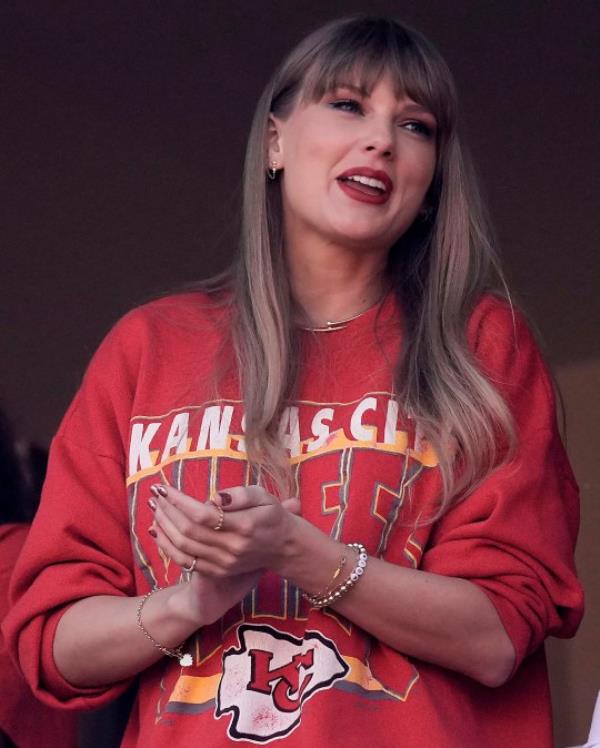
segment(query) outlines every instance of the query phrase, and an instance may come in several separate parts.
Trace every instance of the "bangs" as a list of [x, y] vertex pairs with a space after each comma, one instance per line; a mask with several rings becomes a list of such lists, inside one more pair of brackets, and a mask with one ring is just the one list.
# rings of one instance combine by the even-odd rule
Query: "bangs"
[[346, 85], [357, 87], [368, 96], [383, 75], [389, 75], [394, 84], [395, 95], [399, 98], [406, 96], [423, 106], [435, 116], [439, 130], [446, 133], [454, 128], [456, 116], [454, 103], [455, 97], [452, 77], [445, 63], [437, 51], [420, 35], [403, 27], [389, 19], [355, 18], [338, 27], [337, 32], [325, 40], [321, 46], [313, 50], [313, 56], [300, 85], [302, 99], [315, 101], [339, 87]]

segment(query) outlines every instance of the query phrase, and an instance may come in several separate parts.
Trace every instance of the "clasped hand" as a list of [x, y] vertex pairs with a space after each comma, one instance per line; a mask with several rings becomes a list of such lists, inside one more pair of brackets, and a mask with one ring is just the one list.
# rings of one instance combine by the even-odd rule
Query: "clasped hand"
[[[221, 578], [269, 569], [279, 573], [286, 558], [293, 537], [295, 516], [300, 514], [300, 502], [295, 498], [280, 501], [259, 486], [235, 487], [216, 495], [212, 501], [203, 503], [169, 486], [159, 485], [153, 487], [154, 499], [149, 502], [154, 511], [154, 522], [150, 530], [161, 551], [184, 568], [192, 563], [199, 574], [214, 578]], [[220, 513], [215, 504], [225, 513], [221, 530], [214, 530], [219, 524]]]
[[152, 487], [153, 497], [148, 503], [154, 512], [154, 521], [149, 529], [161, 552], [183, 567], [193, 568], [188, 584], [180, 585], [171, 604], [178, 614], [198, 628], [216, 621], [229, 609], [241, 600], [258, 582], [265, 568], [280, 573], [294, 534], [294, 523], [299, 520], [300, 504], [296, 498], [280, 501], [258, 486], [236, 487], [216, 495], [212, 501], [203, 503], [169, 486], [157, 485]]

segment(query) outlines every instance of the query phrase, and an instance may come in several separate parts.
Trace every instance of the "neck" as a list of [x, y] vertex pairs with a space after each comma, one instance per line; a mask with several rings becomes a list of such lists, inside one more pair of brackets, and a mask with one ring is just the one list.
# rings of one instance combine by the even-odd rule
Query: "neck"
[[342, 322], [362, 313], [378, 302], [383, 296], [386, 290], [386, 279], [383, 271], [385, 258], [378, 255], [358, 252], [338, 251], [329, 248], [316, 257], [299, 256], [294, 253], [288, 253], [288, 264], [290, 271], [292, 292], [298, 307], [298, 323], [302, 326], [313, 328], [326, 327], [328, 323]]

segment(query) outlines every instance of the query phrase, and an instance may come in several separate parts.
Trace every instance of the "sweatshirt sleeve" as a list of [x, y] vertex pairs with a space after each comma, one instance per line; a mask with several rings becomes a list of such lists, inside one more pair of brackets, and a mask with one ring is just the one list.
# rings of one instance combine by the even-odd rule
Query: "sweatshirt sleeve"
[[11, 584], [11, 610], [4, 623], [4, 632], [12, 654], [37, 698], [51, 706], [84, 709], [97, 707], [111, 700], [128, 686], [126, 682], [102, 688], [77, 688], [70, 685], [57, 670], [53, 657], [53, 641], [58, 622], [69, 606], [81, 599], [97, 595], [134, 596], [135, 592], [125, 479], [125, 447], [139, 361], [139, 341], [143, 333], [133, 312], [117, 325], [99, 348], [90, 365], [77, 396], [69, 409], [51, 446], [48, 472], [39, 509], [17, 565]]
[[433, 530], [429, 547], [424, 554], [422, 568], [431, 572], [468, 579], [484, 591], [494, 605], [515, 649], [516, 667], [550, 635], [568, 637], [575, 633], [583, 612], [583, 593], [574, 567], [574, 550], [579, 520], [578, 489], [558, 432], [551, 381], [532, 336], [522, 317], [501, 301], [488, 296], [478, 307], [469, 326], [470, 341], [480, 366], [504, 397], [512, 412], [517, 432], [517, 450], [513, 459], [497, 469], [464, 500], [447, 512]]

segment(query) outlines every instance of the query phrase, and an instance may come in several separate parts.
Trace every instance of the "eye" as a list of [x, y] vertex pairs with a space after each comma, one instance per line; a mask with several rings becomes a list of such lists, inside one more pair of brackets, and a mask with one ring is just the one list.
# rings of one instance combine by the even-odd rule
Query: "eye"
[[428, 138], [432, 136], [434, 132], [433, 128], [429, 125], [422, 121], [416, 120], [403, 123], [402, 127], [410, 131]]
[[340, 99], [330, 103], [330, 106], [335, 109], [340, 111], [344, 111], [354, 113], [362, 113], [362, 107], [358, 101], [351, 99]]

